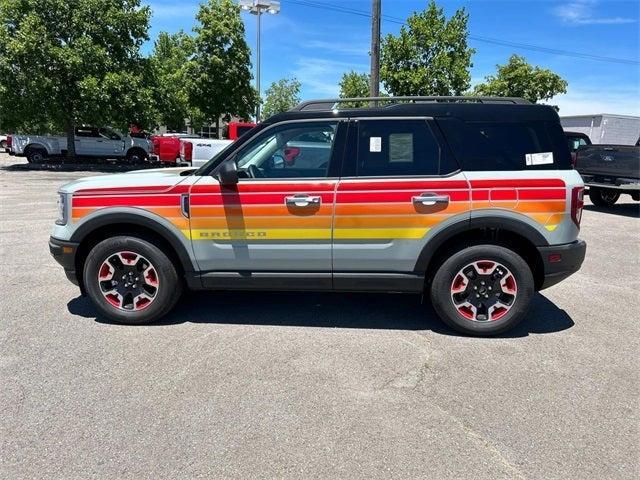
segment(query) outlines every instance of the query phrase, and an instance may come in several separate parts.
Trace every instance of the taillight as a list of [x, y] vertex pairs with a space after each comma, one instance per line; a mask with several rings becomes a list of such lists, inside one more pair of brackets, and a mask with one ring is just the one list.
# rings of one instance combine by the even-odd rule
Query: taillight
[[156, 137], [155, 137], [152, 139], [153, 143], [153, 153], [157, 155], [159, 155], [160, 151], [160, 140]]
[[584, 205], [584, 187], [580, 186], [581, 187], [574, 187], [572, 190], [571, 205], [571, 217], [576, 226], [580, 227], [581, 218]]
[[181, 144], [181, 156], [183, 160], [191, 162], [192, 160], [193, 144], [189, 142], [182, 141]]

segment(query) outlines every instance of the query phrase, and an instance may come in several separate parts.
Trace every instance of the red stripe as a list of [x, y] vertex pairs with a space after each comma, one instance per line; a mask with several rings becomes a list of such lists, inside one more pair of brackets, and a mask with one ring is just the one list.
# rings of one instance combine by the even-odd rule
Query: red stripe
[[100, 195], [108, 195], [129, 194], [144, 193], [148, 194], [151, 193], [174, 193], [179, 194], [184, 193], [188, 193], [189, 189], [189, 185], [166, 185], [164, 186], [143, 186], [123, 187], [103, 188], [83, 189], [75, 191], [73, 196]]
[[[293, 192], [289, 193], [271, 194], [270, 193], [251, 195], [252, 194], [243, 194], [241, 195], [228, 193], [207, 195], [191, 195], [191, 205], [197, 206], [212, 205], [234, 205], [238, 204], [251, 205], [283, 205], [286, 197], [290, 196]], [[312, 196], [320, 196], [323, 204], [332, 204], [334, 196], [333, 192], [329, 193], [315, 193], [306, 191]]]
[[[225, 193], [265, 193], [276, 192], [299, 193], [324, 192], [333, 192], [336, 181], [330, 182], [320, 182], [315, 181], [306, 183], [276, 183], [272, 184], [250, 183], [242, 183], [237, 185], [237, 188], [229, 187], [222, 188]], [[191, 194], [219, 194], [221, 190], [220, 186], [216, 184], [214, 185], [194, 185], [191, 190]]]
[[180, 196], [176, 195], [154, 195], [152, 196], [123, 196], [103, 197], [73, 198], [73, 207], [104, 207], [127, 206], [141, 207], [150, 206], [180, 206]]
[[492, 201], [505, 200], [517, 200], [518, 196], [516, 189], [505, 189], [503, 190], [499, 189], [495, 189], [490, 191], [490, 197]]
[[339, 183], [338, 191], [357, 191], [370, 190], [374, 191], [385, 190], [414, 190], [418, 189], [423, 191], [433, 189], [467, 189], [468, 185], [466, 181], [454, 180], [456, 181], [418, 181], [414, 182], [404, 181], [366, 182], [357, 182], [343, 181]]
[[518, 196], [520, 200], [533, 200], [560, 199], [564, 200], [566, 197], [566, 189], [550, 189], [532, 190], [518, 189]]
[[[425, 192], [422, 190], [413, 190], [415, 191], [393, 192], [380, 192], [362, 193], [356, 192], [352, 193], [348, 192], [339, 192], [337, 195], [337, 203], [380, 203], [385, 202], [392, 203], [411, 202], [413, 196], [417, 196]], [[428, 192], [440, 195], [448, 195], [451, 201], [469, 201], [469, 192], [464, 190], [456, 191], [435, 191], [431, 190]]]
[[565, 182], [560, 179], [507, 179], [503, 180], [495, 179], [488, 179], [484, 180], [472, 180], [470, 181], [472, 188], [489, 188], [512, 187], [565, 187]]

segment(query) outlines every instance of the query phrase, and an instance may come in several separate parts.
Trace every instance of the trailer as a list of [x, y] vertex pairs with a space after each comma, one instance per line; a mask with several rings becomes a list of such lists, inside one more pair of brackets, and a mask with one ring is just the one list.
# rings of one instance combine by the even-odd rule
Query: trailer
[[565, 116], [560, 118], [562, 127], [566, 131], [583, 133], [587, 135], [593, 144], [636, 145], [640, 137], [640, 117], [627, 115], [605, 114], [595, 114], [591, 115], [587, 115]]

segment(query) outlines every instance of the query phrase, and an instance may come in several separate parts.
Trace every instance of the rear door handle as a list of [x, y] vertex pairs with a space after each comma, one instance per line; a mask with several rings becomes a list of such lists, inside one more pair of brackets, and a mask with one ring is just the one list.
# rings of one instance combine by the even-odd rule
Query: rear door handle
[[438, 204], [449, 204], [449, 195], [439, 195], [432, 193], [424, 193], [420, 195], [412, 197], [412, 203], [415, 205], [432, 206]]
[[285, 197], [285, 201], [286, 205], [290, 206], [303, 207], [311, 205], [321, 205], [321, 196], [312, 196], [304, 194], [297, 195]]

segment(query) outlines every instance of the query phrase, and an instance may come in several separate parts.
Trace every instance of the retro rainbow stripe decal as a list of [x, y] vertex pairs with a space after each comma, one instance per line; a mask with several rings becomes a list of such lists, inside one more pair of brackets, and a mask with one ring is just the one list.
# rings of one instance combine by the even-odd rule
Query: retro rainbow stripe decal
[[[453, 216], [481, 209], [501, 209], [520, 213], [536, 221], [549, 231], [555, 230], [566, 214], [566, 183], [558, 179], [466, 180], [358, 180], [296, 181], [254, 181], [240, 184], [237, 189], [222, 188], [218, 185], [179, 185], [172, 187], [133, 187], [81, 190], [74, 194], [72, 206], [72, 220], [76, 222], [99, 209], [122, 206], [140, 208], [161, 216], [170, 222], [188, 238], [195, 240], [224, 241], [234, 240], [261, 241], [277, 240], [326, 241], [333, 239], [344, 241], [410, 239], [421, 239], [436, 225]], [[425, 192], [449, 197], [449, 203], [426, 206], [413, 204], [412, 198]], [[320, 198], [320, 205], [298, 206], [286, 205], [285, 198], [301, 194]], [[180, 207], [181, 195], [190, 193], [190, 219], [183, 216]]]

